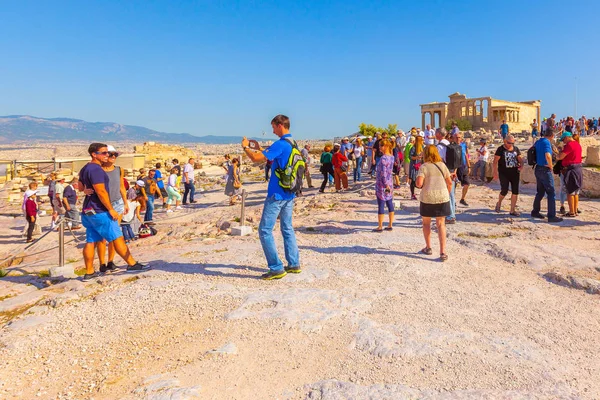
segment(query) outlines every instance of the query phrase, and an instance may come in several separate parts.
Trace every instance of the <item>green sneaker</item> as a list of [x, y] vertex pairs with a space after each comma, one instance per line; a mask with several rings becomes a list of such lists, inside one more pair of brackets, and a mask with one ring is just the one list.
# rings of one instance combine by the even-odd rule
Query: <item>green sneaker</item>
[[297, 274], [302, 272], [302, 271], [300, 266], [289, 266], [284, 268], [285, 272], [289, 273], [293, 273]]
[[271, 280], [280, 279], [284, 277], [287, 273], [284, 269], [283, 271], [277, 272], [270, 271], [262, 275], [261, 274], [261, 279], [266, 280]]

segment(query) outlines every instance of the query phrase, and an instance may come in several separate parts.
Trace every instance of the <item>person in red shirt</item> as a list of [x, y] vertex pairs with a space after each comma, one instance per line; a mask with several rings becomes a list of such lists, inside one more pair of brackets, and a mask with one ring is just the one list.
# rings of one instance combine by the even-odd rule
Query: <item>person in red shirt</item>
[[38, 210], [36, 200], [37, 191], [31, 189], [26, 191], [25, 195], [27, 198], [25, 205], [26, 218], [28, 223], [27, 236], [27, 243], [31, 242], [33, 241], [32, 236], [34, 231], [35, 225], [37, 218], [37, 214]]
[[348, 165], [348, 159], [340, 150], [340, 145], [336, 143], [333, 148], [332, 164], [334, 168], [334, 179], [336, 191], [337, 192], [341, 191], [343, 186], [343, 190], [348, 190], [348, 179], [347, 175]]
[[578, 214], [579, 195], [582, 185], [583, 176], [582, 167], [582, 148], [579, 142], [579, 134], [574, 137], [571, 132], [565, 131], [560, 138], [564, 144], [562, 152], [558, 155], [557, 160], [562, 160], [562, 172], [567, 194], [567, 198], [569, 209], [569, 213], [564, 215], [567, 217], [576, 217]]

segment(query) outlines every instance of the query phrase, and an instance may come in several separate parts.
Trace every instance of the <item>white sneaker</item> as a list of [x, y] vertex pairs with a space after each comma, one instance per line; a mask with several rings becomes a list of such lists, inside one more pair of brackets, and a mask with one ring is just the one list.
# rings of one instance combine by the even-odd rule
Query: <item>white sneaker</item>
[[168, 209], [167, 212], [168, 213], [172, 213], [175, 212], [171, 209]]
[[56, 227], [57, 226], [55, 222], [53, 220], [51, 223], [51, 230], [54, 230]]
[[184, 208], [180, 206], [176, 206], [177, 211], [178, 210], [182, 210]]

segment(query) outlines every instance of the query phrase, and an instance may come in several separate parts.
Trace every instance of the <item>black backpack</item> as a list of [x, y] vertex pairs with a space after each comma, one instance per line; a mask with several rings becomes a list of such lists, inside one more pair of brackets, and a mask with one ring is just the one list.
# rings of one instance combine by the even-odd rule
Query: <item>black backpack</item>
[[527, 152], [527, 161], [529, 166], [535, 166], [536, 164], [536, 158], [537, 152], [535, 146], [535, 145], [531, 147], [530, 147]]
[[440, 143], [446, 147], [446, 158], [445, 163], [448, 169], [451, 171], [458, 169], [463, 164], [462, 159], [462, 148], [459, 144], [451, 143], [447, 145]]

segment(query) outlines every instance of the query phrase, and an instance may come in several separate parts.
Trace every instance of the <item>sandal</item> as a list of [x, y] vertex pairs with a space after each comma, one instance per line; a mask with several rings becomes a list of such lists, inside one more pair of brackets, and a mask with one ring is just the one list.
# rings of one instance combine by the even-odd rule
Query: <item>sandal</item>
[[393, 227], [385, 227], [384, 230], [388, 231], [392, 231], [393, 229]]
[[440, 260], [443, 262], [447, 260], [448, 260], [448, 255], [446, 254], [441, 254], [440, 256]]
[[373, 229], [372, 232], [376, 232], [379, 233], [383, 232], [383, 229], [375, 228], [377, 229]]
[[501, 207], [499, 203], [497, 203], [495, 207], [495, 211], [496, 213], [500, 213], [501, 211]]
[[422, 249], [421, 248], [420, 253], [427, 255], [432, 255], [432, 249], [427, 247], [426, 247]]
[[570, 213], [565, 213], [564, 216], [565, 217], [573, 218], [577, 216], [577, 214], [573, 213], [568, 212]]
[[510, 212], [510, 215], [516, 217], [520, 217], [520, 213], [516, 211], [512, 212]]

